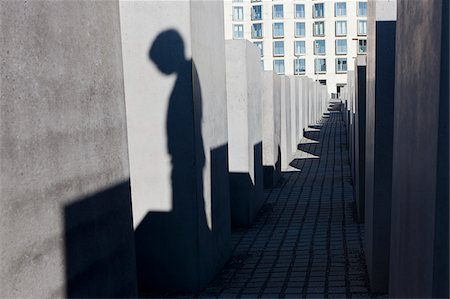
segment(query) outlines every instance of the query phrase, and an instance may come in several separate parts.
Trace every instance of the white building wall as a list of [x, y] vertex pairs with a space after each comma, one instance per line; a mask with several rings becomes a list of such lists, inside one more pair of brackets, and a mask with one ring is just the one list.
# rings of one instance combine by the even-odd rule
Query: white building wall
[[[305, 40], [306, 54], [297, 58], [306, 58], [306, 70], [305, 75], [316, 80], [326, 80], [329, 93], [337, 93], [337, 84], [347, 84], [347, 73], [336, 73], [336, 58], [347, 58], [348, 70], [354, 70], [353, 58], [357, 56], [358, 39], [366, 39], [366, 36], [357, 36], [357, 20], [367, 20], [366, 16], [358, 17], [358, 2], [366, 2], [366, 0], [359, 1], [351, 0], [265, 0], [259, 1], [249, 0], [224, 0], [225, 22], [225, 39], [233, 39], [233, 24], [244, 24], [244, 38], [254, 42], [263, 41], [263, 64], [265, 70], [273, 70], [273, 59], [285, 59], [285, 75], [294, 75], [294, 40]], [[326, 58], [327, 70], [326, 74], [315, 74], [314, 66], [315, 58]], [[335, 33], [335, 24], [336, 20], [347, 20], [347, 35], [337, 37]], [[313, 37], [313, 25], [315, 21], [325, 21], [325, 37]], [[253, 23], [263, 23], [263, 39], [251, 39], [251, 27]], [[315, 39], [325, 39], [326, 47], [326, 55], [314, 55], [314, 43]], [[285, 53], [282, 57], [273, 57], [273, 42], [277, 40], [284, 41]], [[284, 38], [273, 38], [272, 26], [276, 22], [284, 22]], [[347, 15], [343, 17], [335, 17], [335, 2], [347, 2]], [[347, 55], [336, 55], [336, 39], [347, 39]], [[274, 4], [284, 4], [284, 19], [272, 19], [272, 9]], [[251, 21], [251, 10], [253, 5], [262, 5], [262, 21]], [[313, 7], [315, 3], [324, 3], [324, 18], [313, 18]], [[305, 19], [295, 19], [294, 4], [305, 4]], [[242, 6], [244, 10], [244, 16], [242, 21], [233, 21], [233, 6]], [[305, 37], [295, 38], [295, 22], [305, 22]]]

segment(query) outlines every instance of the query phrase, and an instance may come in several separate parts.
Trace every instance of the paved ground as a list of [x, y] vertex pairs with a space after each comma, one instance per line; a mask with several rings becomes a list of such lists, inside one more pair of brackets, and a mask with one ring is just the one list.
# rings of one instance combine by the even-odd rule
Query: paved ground
[[266, 202], [254, 225], [247, 229], [235, 231], [232, 236], [233, 247], [232, 258], [210, 285], [198, 297], [242, 298], [269, 297], [317, 297], [322, 298], [369, 297], [369, 288], [363, 250], [363, 227], [355, 222], [353, 216], [355, 203], [353, 199], [350, 170], [344, 125], [339, 112], [331, 111], [319, 124], [306, 133], [307, 139], [303, 140], [292, 164], [292, 171], [283, 173], [283, 179], [279, 186], [266, 192]]

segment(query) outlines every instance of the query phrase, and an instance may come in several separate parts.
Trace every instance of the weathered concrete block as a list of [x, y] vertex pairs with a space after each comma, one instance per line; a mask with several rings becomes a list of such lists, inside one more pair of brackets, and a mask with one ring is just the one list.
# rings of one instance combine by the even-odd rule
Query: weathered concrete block
[[290, 106], [291, 120], [291, 150], [293, 157], [297, 150], [299, 131], [299, 126], [298, 124], [300, 107], [299, 109], [299, 89], [298, 78], [295, 76], [289, 76], [290, 83], [290, 94], [291, 98], [290, 102], [291, 108]]
[[355, 94], [355, 115], [354, 136], [355, 140], [354, 147], [355, 152], [354, 155], [354, 165], [355, 169], [354, 182], [357, 217], [358, 221], [362, 223], [364, 222], [365, 199], [365, 166], [366, 136], [365, 138], [366, 130], [366, 55], [358, 55], [356, 62], [355, 79], [355, 85], [356, 89]]
[[124, 73], [133, 203], [133, 217], [135, 229], [138, 275], [140, 291], [158, 289], [177, 291], [193, 291], [201, 289], [214, 275], [228, 258], [230, 250], [230, 223], [227, 134], [224, 31], [223, 26], [223, 2], [206, 1], [120, 1], [120, 8]]
[[252, 223], [263, 202], [263, 176], [262, 153], [262, 72], [260, 60], [260, 51], [257, 46], [245, 40], [227, 40], [226, 45], [226, 68], [228, 123], [230, 189], [231, 219], [232, 225], [238, 227], [247, 226]]
[[301, 120], [300, 131], [302, 135], [299, 137], [301, 138], [303, 137], [303, 133], [309, 124], [309, 115], [308, 117], [309, 109], [309, 82], [307, 77], [306, 76], [302, 76], [301, 78], [300, 76], [300, 89], [301, 97], [300, 101], [301, 113]]
[[369, 2], [368, 33], [369, 44], [373, 46], [369, 48], [367, 67], [366, 131], [365, 190], [365, 253], [372, 292], [387, 292], [389, 277], [390, 224], [392, 197], [392, 154], [393, 134], [395, 53], [396, 1], [387, 1], [373, 0]]
[[293, 159], [292, 148], [292, 141], [291, 128], [292, 124], [291, 117], [291, 84], [290, 80], [288, 76], [281, 76], [281, 85], [280, 83], [281, 91], [281, 157], [282, 162], [281, 164], [282, 170], [288, 170], [289, 166]]
[[401, 0], [397, 2], [396, 49], [393, 156], [390, 265], [389, 297], [409, 297], [448, 298], [449, 292], [449, 131], [449, 1], [417, 1]]
[[272, 188], [277, 184], [281, 176], [281, 87], [280, 76], [270, 71], [264, 71], [262, 75], [263, 76], [262, 99], [262, 122], [263, 156], [264, 178], [264, 188]]
[[0, 163], [1, 167], [0, 178], [0, 295], [6, 298], [95, 297], [135, 297], [137, 293], [135, 274], [134, 242], [131, 213], [124, 95], [120, 39], [119, 11], [117, 1], [5, 1], [0, 4], [0, 79], [1, 83], [0, 100]]

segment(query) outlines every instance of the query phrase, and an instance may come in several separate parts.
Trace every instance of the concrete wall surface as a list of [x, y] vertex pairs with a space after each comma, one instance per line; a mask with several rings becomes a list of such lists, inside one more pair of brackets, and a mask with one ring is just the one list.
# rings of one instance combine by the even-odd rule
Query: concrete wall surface
[[[449, 224], [448, 220], [449, 204], [449, 34], [449, 2], [436, 0], [422, 1], [399, 0], [396, 33], [396, 57], [393, 153], [391, 239], [389, 291], [389, 297], [408, 297], [449, 298], [449, 269], [448, 265], [449, 251]], [[420, 41], [412, 46], [410, 41]]]
[[245, 40], [227, 40], [226, 45], [226, 67], [227, 99], [229, 154], [231, 221], [233, 226], [242, 227], [251, 224], [263, 202], [262, 133], [262, 70], [260, 62], [260, 52], [257, 46]]
[[262, 128], [263, 150], [264, 185], [265, 188], [272, 188], [277, 184], [281, 176], [281, 87], [280, 76], [270, 71], [264, 71], [262, 75], [263, 80], [262, 93]]
[[0, 98], [0, 223], [0, 295], [5, 298], [95, 297], [133, 297], [137, 295], [135, 272], [134, 245], [130, 198], [128, 161], [118, 1], [3, 1], [0, 6], [0, 79], [1, 83]]
[[365, 200], [365, 161], [366, 139], [365, 135], [366, 131], [366, 55], [359, 55], [357, 58], [355, 74], [355, 112], [354, 135], [354, 163], [355, 173], [354, 177], [355, 195], [357, 218], [360, 223], [364, 222]]
[[394, 96], [395, 68], [395, 37], [396, 15], [396, 1], [369, 0], [368, 32], [369, 46], [367, 57], [367, 83], [366, 112], [365, 201], [365, 253], [372, 292], [384, 293], [388, 292], [389, 270], [390, 228], [392, 180], [392, 154], [393, 132]]
[[130, 159], [131, 181], [139, 285], [141, 293], [159, 289], [177, 291], [199, 290], [211, 279], [228, 258], [230, 247], [230, 228], [226, 102], [225, 59], [225, 49], [223, 33], [223, 2], [213, 1], [120, 1], [120, 9], [124, 74]]
[[291, 128], [292, 124], [291, 117], [291, 81], [288, 76], [281, 76], [281, 85], [280, 83], [281, 91], [281, 155], [282, 161], [281, 166], [282, 170], [288, 170], [289, 166], [293, 159], [292, 148], [292, 141]]
[[290, 87], [291, 102], [290, 100], [291, 108], [290, 110], [291, 114], [291, 147], [292, 155], [294, 156], [297, 150], [298, 141], [299, 137], [299, 128], [298, 124], [300, 108], [299, 103], [299, 85], [297, 76], [288, 76], [291, 82]]

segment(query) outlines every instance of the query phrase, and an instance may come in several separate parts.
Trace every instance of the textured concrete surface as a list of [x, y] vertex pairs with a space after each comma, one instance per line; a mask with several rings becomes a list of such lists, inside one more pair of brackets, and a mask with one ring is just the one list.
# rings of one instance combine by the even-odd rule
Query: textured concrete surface
[[0, 240], [0, 295], [5, 298], [94, 297], [132, 297], [137, 295], [136, 290], [133, 231], [131, 214], [128, 161], [118, 1], [2, 1], [0, 8], [0, 106]]
[[[393, 162], [391, 236], [389, 295], [393, 297], [449, 297], [449, 263], [449, 230], [448, 214], [449, 200], [449, 50], [449, 2], [436, 0], [422, 1], [400, 0], [398, 4], [398, 12], [396, 42], [396, 57]], [[420, 41], [412, 46], [411, 41]]]
[[264, 71], [262, 75], [263, 79], [262, 94], [262, 122], [263, 156], [264, 178], [264, 188], [271, 188], [277, 184], [281, 175], [281, 95], [280, 76], [270, 71]]
[[223, 3], [216, 1], [120, 1], [120, 7], [125, 89], [131, 169], [131, 181], [139, 284], [141, 293], [148, 294], [158, 289], [185, 290], [202, 288], [228, 258], [230, 245], [229, 195], [225, 69], [225, 49], [223, 33]]
[[281, 85], [280, 83], [281, 91], [281, 156], [282, 160], [281, 167], [282, 170], [287, 170], [291, 161], [293, 160], [292, 145], [292, 141], [291, 128], [292, 124], [291, 117], [291, 79], [287, 76], [281, 76]]
[[228, 149], [229, 156], [231, 220], [232, 226], [241, 227], [251, 225], [263, 202], [263, 176], [262, 153], [262, 70], [260, 60], [260, 51], [257, 46], [245, 40], [227, 40], [226, 45], [226, 71], [227, 93], [228, 135], [229, 144]]
[[290, 107], [291, 116], [291, 151], [294, 156], [296, 152], [300, 134], [299, 133], [299, 127], [298, 123], [300, 110], [299, 101], [299, 85], [297, 76], [289, 76], [290, 82], [291, 82], [290, 87], [291, 102], [290, 100], [291, 108]]
[[368, 31], [368, 43], [373, 46], [368, 48], [367, 75], [366, 122], [365, 216], [365, 248], [368, 270], [373, 292], [388, 292], [389, 268], [390, 230], [392, 179], [392, 156], [394, 100], [395, 66], [395, 49], [396, 1], [380, 1], [374, 0], [369, 2]]
[[255, 298], [259, 296], [266, 298], [337, 298], [366, 297], [370, 296], [364, 261], [363, 243], [364, 235], [363, 227], [355, 222], [353, 216], [355, 203], [352, 192], [351, 177], [344, 126], [339, 111], [331, 111], [329, 118], [324, 119], [316, 126], [321, 130], [307, 131], [307, 135], [317, 140], [313, 142], [309, 139], [303, 140], [292, 165], [301, 171], [283, 173], [283, 184], [271, 190], [265, 190], [266, 202], [254, 225], [247, 229], [234, 232], [232, 236], [233, 244], [233, 253], [231, 259], [208, 287], [197, 295], [201, 298]]

